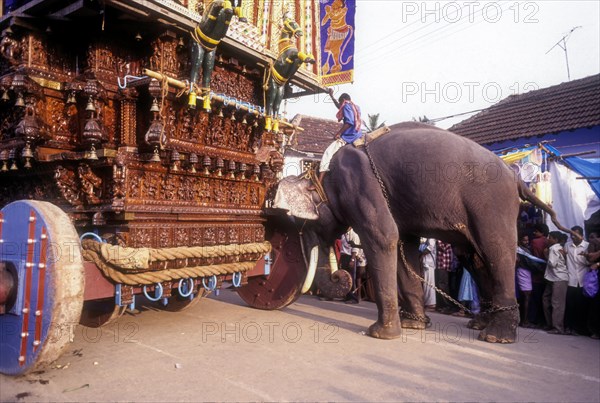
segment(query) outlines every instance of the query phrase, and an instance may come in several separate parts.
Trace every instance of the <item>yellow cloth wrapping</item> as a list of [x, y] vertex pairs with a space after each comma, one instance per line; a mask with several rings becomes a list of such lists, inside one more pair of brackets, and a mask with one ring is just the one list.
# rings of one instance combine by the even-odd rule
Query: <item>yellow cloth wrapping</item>
[[511, 165], [511, 164], [521, 160], [526, 157], [530, 155], [534, 150], [535, 149], [530, 149], [532, 150], [522, 151], [516, 152], [501, 156], [500, 157], [506, 164]]
[[150, 266], [150, 250], [147, 248], [132, 248], [122, 247], [105, 243], [101, 243], [101, 253], [102, 257], [105, 261], [115, 265], [116, 266], [125, 269], [147, 270]]

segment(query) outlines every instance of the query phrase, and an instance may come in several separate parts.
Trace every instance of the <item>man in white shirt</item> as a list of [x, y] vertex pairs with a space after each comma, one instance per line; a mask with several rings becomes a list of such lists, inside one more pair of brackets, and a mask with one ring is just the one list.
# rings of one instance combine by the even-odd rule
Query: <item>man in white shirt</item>
[[436, 293], [432, 286], [435, 285], [436, 254], [436, 240], [431, 238], [427, 239], [425, 238], [421, 238], [421, 243], [420, 247], [423, 272], [423, 278], [431, 285], [424, 284], [424, 304], [427, 311], [434, 311], [436, 306]]
[[575, 226], [570, 229], [581, 236], [581, 238], [576, 238], [571, 235], [571, 241], [565, 245], [566, 255], [566, 263], [569, 275], [566, 303], [565, 325], [567, 333], [571, 332], [582, 333], [587, 332], [586, 322], [588, 313], [588, 301], [582, 293], [583, 277], [588, 270], [589, 265], [584, 255], [588, 249], [589, 243], [583, 239], [583, 228], [579, 226]]
[[564, 323], [564, 316], [567, 290], [569, 277], [566, 265], [565, 254], [561, 241], [564, 238], [566, 242], [566, 235], [558, 231], [551, 231], [548, 236], [548, 242], [550, 246], [548, 252], [547, 265], [544, 277], [546, 281], [546, 285], [543, 296], [543, 302], [544, 314], [549, 334], [565, 334]]
[[346, 270], [351, 274], [353, 282], [352, 289], [345, 299], [346, 303], [358, 303], [360, 299], [358, 294], [360, 291], [357, 286], [358, 286], [359, 279], [362, 275], [367, 262], [363, 251], [360, 245], [360, 239], [350, 226], [347, 232], [342, 235], [341, 240], [341, 256], [340, 261], [342, 268]]

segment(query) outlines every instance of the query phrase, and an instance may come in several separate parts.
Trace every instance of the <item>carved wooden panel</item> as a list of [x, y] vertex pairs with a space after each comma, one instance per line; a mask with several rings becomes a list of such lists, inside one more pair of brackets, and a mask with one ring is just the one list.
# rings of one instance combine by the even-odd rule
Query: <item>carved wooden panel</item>
[[130, 225], [129, 236], [129, 247], [166, 247], [189, 246], [205, 246], [264, 242], [264, 228], [261, 223], [239, 224], [228, 224], [213, 222], [198, 224], [175, 222], [167, 222], [163, 223], [134, 223]]

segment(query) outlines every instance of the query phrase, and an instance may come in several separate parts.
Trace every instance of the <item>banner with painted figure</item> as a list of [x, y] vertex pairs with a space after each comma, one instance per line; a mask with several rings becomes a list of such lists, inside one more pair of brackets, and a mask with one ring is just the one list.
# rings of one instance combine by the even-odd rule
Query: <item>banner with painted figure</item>
[[321, 63], [320, 70], [323, 86], [330, 86], [353, 82], [355, 18], [356, 0], [320, 0], [320, 7], [321, 57]]

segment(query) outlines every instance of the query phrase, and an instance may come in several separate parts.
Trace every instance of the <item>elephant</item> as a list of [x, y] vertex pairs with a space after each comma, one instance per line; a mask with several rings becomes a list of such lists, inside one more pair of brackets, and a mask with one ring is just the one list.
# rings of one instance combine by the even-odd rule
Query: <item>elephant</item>
[[[377, 321], [369, 327], [368, 334], [375, 338], [392, 339], [400, 336], [402, 327], [424, 329], [428, 320], [423, 307], [423, 288], [419, 278], [409, 268], [419, 268], [419, 237], [434, 238], [450, 243], [458, 250], [462, 250], [466, 261], [472, 262], [468, 268], [479, 288], [483, 312], [470, 322], [468, 326], [480, 330], [479, 339], [491, 342], [510, 343], [515, 341], [519, 316], [515, 293], [514, 273], [517, 243], [517, 221], [520, 197], [547, 211], [562, 230], [553, 211], [533, 194], [508, 166], [497, 156], [471, 140], [431, 125], [409, 122], [391, 126], [388, 133], [366, 142], [364, 146], [346, 145], [333, 156], [329, 171], [324, 178], [320, 197], [308, 175], [284, 178], [279, 184], [273, 207], [292, 216], [300, 231], [304, 257], [318, 258], [319, 265], [328, 261], [327, 247], [351, 226], [360, 237], [374, 283], [378, 313]], [[311, 264], [305, 285], [311, 282], [315, 264]]]

